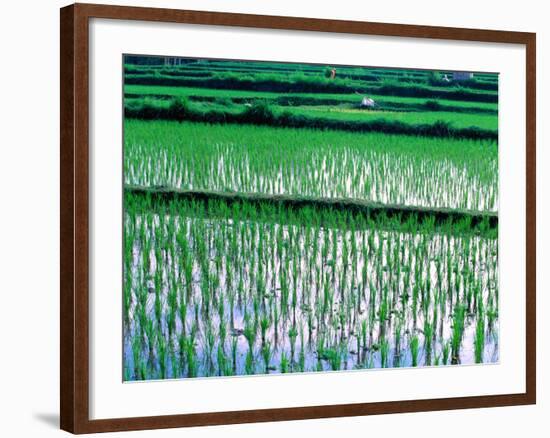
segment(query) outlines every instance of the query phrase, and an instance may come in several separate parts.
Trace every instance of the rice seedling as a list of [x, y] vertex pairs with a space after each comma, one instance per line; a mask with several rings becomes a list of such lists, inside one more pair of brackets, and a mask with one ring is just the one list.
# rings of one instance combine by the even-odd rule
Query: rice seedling
[[166, 347], [167, 349], [166, 341], [160, 330], [157, 334], [157, 343], [158, 359], [158, 363], [160, 371], [160, 378], [164, 379], [167, 375], [166, 371], [167, 365], [167, 354]]
[[475, 331], [474, 347], [475, 353], [475, 363], [482, 363], [484, 359], [485, 339], [485, 318], [482, 310], [478, 310], [477, 321]]
[[266, 343], [262, 346], [261, 350], [261, 354], [264, 362], [265, 368], [265, 374], [269, 373], [270, 369], [271, 369], [270, 364], [273, 352], [270, 343]]
[[389, 343], [385, 338], [381, 343], [380, 347], [381, 363], [381, 367], [383, 368], [387, 368], [389, 363], [388, 358], [390, 346], [389, 347]]
[[419, 341], [418, 337], [415, 334], [410, 341], [410, 342], [409, 346], [411, 354], [411, 361], [412, 361], [411, 365], [414, 367], [418, 366]]
[[451, 349], [452, 359], [451, 357], [453, 363], [459, 363], [460, 359], [460, 348], [462, 341], [464, 331], [465, 317], [465, 306], [462, 304], [458, 304], [454, 310], [452, 326], [452, 332]]
[[280, 362], [281, 373], [287, 373], [289, 372], [290, 362], [289, 358], [286, 355], [285, 351], [282, 351], [281, 355]]

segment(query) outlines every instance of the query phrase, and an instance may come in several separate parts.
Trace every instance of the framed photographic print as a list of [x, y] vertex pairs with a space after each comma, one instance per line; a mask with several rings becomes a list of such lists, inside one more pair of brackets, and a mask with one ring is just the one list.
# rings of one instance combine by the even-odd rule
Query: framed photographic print
[[80, 4], [61, 8], [61, 428], [76, 433], [208, 425], [528, 404], [536, 403], [535, 258], [535, 34], [528, 33]]

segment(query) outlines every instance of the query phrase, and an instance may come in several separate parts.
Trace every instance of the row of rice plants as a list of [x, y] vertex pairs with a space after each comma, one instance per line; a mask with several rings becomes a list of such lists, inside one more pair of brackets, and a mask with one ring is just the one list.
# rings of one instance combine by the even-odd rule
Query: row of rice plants
[[395, 227], [390, 218], [378, 218], [376, 224], [367, 216], [329, 209], [317, 211], [306, 209], [291, 211], [268, 204], [227, 203], [220, 201], [201, 202], [189, 200], [153, 203], [149, 197], [125, 194], [125, 212], [124, 375], [126, 380], [319, 371], [490, 362], [498, 361], [498, 295], [497, 240], [493, 234], [475, 233], [466, 227], [440, 227], [431, 219]]
[[498, 117], [494, 114], [475, 114], [455, 112], [425, 111], [395, 111], [371, 110], [367, 111], [358, 108], [338, 107], [323, 105], [315, 106], [310, 105], [294, 107], [288, 109], [282, 106], [275, 106], [273, 110], [278, 111], [285, 110], [297, 115], [324, 117], [340, 120], [353, 120], [362, 121], [371, 120], [379, 118], [386, 118], [412, 124], [419, 123], [430, 124], [441, 121], [450, 123], [453, 127], [458, 128], [477, 127], [483, 129], [496, 131], [498, 128]]
[[[473, 114], [482, 116], [481, 120], [486, 120], [497, 119], [498, 112], [496, 108], [465, 105], [442, 104], [439, 100], [427, 99], [411, 99], [412, 102], [405, 102], [401, 99], [392, 97], [378, 100], [373, 97], [375, 108], [367, 108], [361, 105], [362, 96], [360, 99], [357, 95], [348, 96], [344, 99], [325, 96], [311, 95], [298, 96], [294, 95], [281, 95], [271, 98], [263, 98], [259, 99], [249, 96], [228, 97], [218, 93], [193, 94], [179, 93], [158, 94], [154, 93], [156, 87], [145, 87], [153, 89], [143, 94], [126, 91], [124, 96], [126, 108], [141, 104], [147, 101], [152, 102], [156, 105], [168, 105], [174, 100], [175, 96], [182, 96], [194, 103], [198, 102], [210, 105], [222, 105], [228, 108], [237, 108], [241, 105], [249, 106], [257, 103], [262, 100], [272, 107], [277, 107], [277, 111], [281, 112], [291, 107], [297, 107], [304, 106], [312, 109], [316, 106], [326, 106], [333, 110], [355, 110], [359, 113], [366, 114], [385, 112], [387, 117], [393, 113], [416, 113], [420, 116], [426, 112], [437, 112], [439, 120], [456, 123], [455, 114]], [[479, 126], [477, 119], [472, 118], [473, 123], [466, 126]], [[134, 86], [127, 86], [131, 89]]]
[[[161, 64], [153, 65], [125, 64], [125, 73], [138, 73], [158, 71], [164, 74], [191, 74], [195, 72], [213, 72], [254, 73], [261, 72], [285, 74], [299, 72], [306, 74], [312, 74], [323, 75], [330, 71], [331, 67], [320, 65], [293, 63], [258, 62], [250, 61], [229, 61], [184, 59], [182, 64], [174, 65], [165, 65]], [[427, 81], [428, 75], [426, 71], [381, 69], [382, 68], [348, 67], [339, 66], [337, 69], [339, 77], [350, 77], [354, 79], [370, 80], [388, 78], [397, 78], [405, 80]]]
[[[182, 58], [179, 65], [165, 65], [165, 59], [161, 57], [153, 58], [138, 57], [129, 55], [125, 59], [125, 72], [132, 73], [149, 70], [174, 71], [232, 71], [260, 71], [276, 73], [283, 72], [324, 73], [332, 68], [324, 65], [320, 65], [296, 63], [265, 62], [257, 61], [239, 61], [189, 58]], [[360, 75], [367, 75], [382, 78], [398, 78], [404, 80], [413, 79], [426, 82], [431, 72], [423, 70], [397, 69], [374, 67], [340, 66], [334, 66], [337, 70], [339, 76]], [[476, 73], [474, 78], [484, 81], [496, 81], [499, 75], [488, 73]]]
[[[185, 100], [185, 105], [191, 110], [203, 113], [203, 120], [208, 122], [207, 111], [217, 111], [232, 114], [236, 114], [249, 110], [248, 106], [259, 107], [265, 106], [271, 110], [274, 119], [292, 116], [296, 119], [301, 115], [305, 119], [320, 119], [332, 121], [343, 121], [366, 122], [378, 120], [383, 120], [387, 122], [400, 122], [410, 125], [431, 125], [437, 123], [448, 123], [449, 127], [459, 130], [470, 128], [477, 128], [484, 131], [496, 131], [498, 127], [498, 118], [495, 112], [483, 112], [479, 108], [457, 107], [443, 107], [435, 100], [428, 100], [423, 107], [405, 107], [401, 103], [396, 107], [386, 102], [378, 102], [376, 109], [369, 109], [361, 108], [357, 98], [353, 104], [345, 104], [317, 97], [313, 99], [306, 98], [292, 99], [284, 96], [271, 100], [255, 100], [251, 103], [247, 102], [236, 102], [226, 98], [212, 99], [204, 97]], [[127, 114], [137, 118], [146, 118], [145, 110], [157, 109], [158, 118], [166, 118], [165, 113], [174, 116], [166, 111], [172, 106], [181, 103], [176, 99], [171, 99], [167, 96], [156, 96], [146, 95], [142, 97], [125, 97], [125, 106]]]
[[[305, 114], [294, 108], [285, 107], [273, 108], [265, 101], [257, 101], [249, 105], [237, 105], [230, 102], [192, 102], [183, 98], [175, 98], [169, 101], [147, 97], [143, 99], [126, 99], [124, 108], [125, 118], [147, 120], [168, 120], [202, 122], [221, 124], [245, 124], [326, 130], [339, 130], [355, 132], [382, 132], [388, 134], [498, 141], [498, 134], [496, 130], [483, 128], [475, 125], [455, 126], [451, 119], [476, 121], [478, 117], [460, 114], [449, 117], [447, 112], [441, 113], [442, 120], [437, 112], [424, 122], [421, 117], [416, 117], [415, 113], [396, 113], [394, 117], [391, 112], [378, 113], [364, 110], [355, 114], [345, 114], [346, 108], [324, 114], [318, 111], [307, 110]], [[494, 116], [479, 117], [479, 121], [491, 125], [496, 123]], [[355, 110], [347, 107], [348, 112]], [[412, 123], [403, 120], [408, 118]]]
[[[320, 95], [312, 93], [280, 93], [265, 91], [241, 90], [223, 90], [203, 88], [144, 85], [125, 84], [124, 89], [125, 94], [138, 95], [143, 97], [148, 95], [161, 96], [217, 98], [222, 99], [238, 99], [250, 102], [256, 99], [272, 100], [276, 102], [282, 99], [289, 101], [294, 101], [298, 104], [306, 99], [310, 101], [325, 101], [329, 99], [341, 103], [356, 103], [361, 100], [356, 93], [335, 94], [325, 93]], [[373, 94], [369, 94], [378, 104], [411, 105], [421, 106], [434, 99], [396, 96], [384, 96]], [[485, 110], [497, 113], [498, 103], [474, 102], [438, 99], [436, 101], [442, 106], [457, 108], [468, 108], [474, 110]]]
[[[288, 64], [284, 67], [277, 66], [273, 67], [268, 63], [263, 65], [251, 62], [242, 62], [235, 65], [234, 63], [223, 62], [216, 65], [208, 64], [198, 66], [194, 63], [172, 66], [145, 67], [125, 66], [125, 74], [144, 75], [150, 74], [179, 77], [212, 77], [219, 73], [244, 76], [252, 78], [256, 75], [268, 75], [275, 79], [285, 79], [297, 73], [312, 77], [331, 78], [332, 72], [331, 67], [317, 66], [304, 66], [292, 64]], [[457, 82], [443, 80], [439, 72], [426, 72], [422, 75], [416, 74], [410, 74], [405, 70], [398, 74], [391, 72], [387, 72], [383, 69], [375, 69], [371, 70], [363, 68], [348, 69], [344, 68], [338, 68], [338, 79], [357, 80], [367, 84], [377, 85], [381, 82], [398, 80], [400, 82], [451, 88], [459, 85], [465, 88], [494, 91], [498, 89], [498, 81], [479, 80], [474, 78]]]
[[298, 196], [321, 198], [348, 198], [397, 205], [455, 208], [482, 211], [496, 211], [498, 204], [498, 146], [484, 142], [375, 134], [365, 134], [297, 129], [228, 125], [127, 120], [125, 124], [124, 175], [126, 184], [150, 187], [158, 186], [182, 189]]
[[328, 78], [321, 75], [307, 75], [301, 72], [296, 72], [285, 75], [270, 73], [248, 73], [217, 72], [208, 77], [175, 76], [153, 72], [146, 74], [126, 73], [124, 79], [124, 84], [195, 87], [217, 89], [268, 91], [282, 93], [292, 92], [305, 93], [365, 93], [394, 96], [431, 98], [498, 103], [497, 85], [488, 84], [491, 90], [482, 90], [463, 87], [458, 83], [442, 86], [435, 86], [424, 83], [407, 82], [395, 79], [386, 79], [371, 82], [346, 78]]

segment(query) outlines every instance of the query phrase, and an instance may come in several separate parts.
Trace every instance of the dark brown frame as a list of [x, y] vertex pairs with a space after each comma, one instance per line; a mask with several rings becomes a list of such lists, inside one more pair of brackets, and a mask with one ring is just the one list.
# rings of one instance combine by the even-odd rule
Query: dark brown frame
[[[536, 35], [532, 33], [454, 28], [287, 17], [84, 4], [75, 4], [60, 9], [60, 81], [61, 85], [60, 154], [60, 282], [61, 286], [60, 303], [60, 375], [61, 379], [60, 394], [61, 429], [75, 433], [82, 433], [290, 420], [426, 411], [534, 404], [536, 400], [536, 149]], [[88, 24], [91, 17], [100, 18], [246, 27], [343, 33], [520, 44], [526, 46], [526, 239], [526, 393], [421, 400], [331, 405], [209, 413], [89, 420], [89, 336], [88, 279], [89, 220], [88, 129], [89, 104], [88, 73]]]

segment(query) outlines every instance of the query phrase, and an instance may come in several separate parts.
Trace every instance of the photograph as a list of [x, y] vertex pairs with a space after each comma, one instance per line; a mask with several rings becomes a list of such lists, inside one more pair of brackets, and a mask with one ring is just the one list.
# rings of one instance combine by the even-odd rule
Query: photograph
[[493, 72], [393, 68], [389, 66], [337, 65], [230, 59], [212, 59], [123, 54], [123, 213], [122, 372], [124, 382], [300, 373], [361, 372], [384, 369], [461, 366], [489, 366], [499, 363], [499, 276], [498, 247], [499, 165], [499, 73]]

